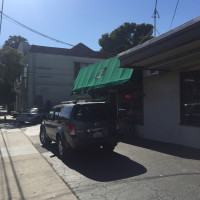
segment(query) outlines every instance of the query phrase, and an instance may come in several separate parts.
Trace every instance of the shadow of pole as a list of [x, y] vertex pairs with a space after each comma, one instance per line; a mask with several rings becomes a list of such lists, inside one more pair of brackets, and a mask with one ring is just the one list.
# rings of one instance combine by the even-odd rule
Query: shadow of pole
[[[3, 170], [4, 176], [6, 184], [6, 188], [8, 197], [8, 199], [11, 199], [11, 194], [10, 190], [9, 183], [7, 175], [7, 173], [6, 169], [5, 164], [2, 153], [1, 152], [0, 150], [0, 154]], [[5, 195], [3, 195], [4, 188], [3, 187], [4, 186], [1, 186], [2, 188], [2, 198], [5, 199]]]
[[[20, 198], [21, 200], [25, 200], [25, 198], [23, 194], [22, 189], [17, 176], [13, 162], [8, 149], [4, 136], [1, 130], [0, 130], [4, 144], [7, 152], [8, 156], [11, 166], [14, 177], [17, 185], [20, 196]], [[8, 178], [7, 180], [7, 185], [8, 183], [7, 188], [8, 188], [7, 191], [9, 188], [9, 193], [7, 193], [11, 195], [10, 192]], [[4, 166], [5, 168], [5, 163]], [[3, 159], [3, 156], [2, 157]]]

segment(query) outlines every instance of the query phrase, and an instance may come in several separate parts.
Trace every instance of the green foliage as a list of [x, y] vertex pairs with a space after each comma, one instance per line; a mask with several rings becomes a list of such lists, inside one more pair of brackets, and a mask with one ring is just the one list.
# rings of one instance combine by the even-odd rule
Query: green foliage
[[27, 39], [21, 36], [19, 36], [13, 35], [15, 36], [9, 36], [9, 39], [5, 41], [4, 46], [3, 44], [3, 48], [10, 47], [16, 49], [17, 49], [21, 41], [23, 41], [27, 43], [28, 43]]
[[14, 84], [15, 81], [17, 77], [19, 77], [23, 70], [24, 66], [25, 65], [21, 62], [23, 57], [23, 56], [20, 52], [15, 49], [8, 47], [6, 48], [2, 48], [4, 49], [0, 50], [0, 79], [7, 83]]
[[109, 34], [107, 33], [102, 35], [102, 36], [99, 40], [99, 45], [102, 47], [100, 51], [104, 52], [113, 53], [119, 53], [131, 48], [139, 44], [141, 41], [144, 42], [152, 38], [153, 28], [154, 27], [150, 24], [146, 24], [142, 23], [143, 24], [129, 23], [124, 23], [124, 24], [120, 26]]
[[16, 95], [14, 91], [14, 83], [18, 76], [19, 77], [20, 76], [23, 70], [24, 66], [21, 61], [22, 61], [23, 56], [20, 52], [13, 48], [9, 47], [6, 47], [0, 50], [0, 105], [10, 105], [15, 102], [15, 99]]
[[23, 70], [24, 66], [22, 62], [23, 55], [18, 51], [17, 50], [18, 47], [21, 41], [28, 43], [28, 42], [24, 37], [13, 35], [15, 36], [10, 36], [8, 40], [6, 41], [5, 42], [2, 49], [0, 49], [0, 105], [12, 105], [15, 101], [16, 95], [14, 91], [14, 83], [16, 79], [20, 76]]

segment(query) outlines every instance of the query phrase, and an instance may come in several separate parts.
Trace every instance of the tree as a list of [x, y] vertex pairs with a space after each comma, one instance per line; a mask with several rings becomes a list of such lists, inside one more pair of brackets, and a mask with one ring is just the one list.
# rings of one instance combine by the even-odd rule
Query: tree
[[16, 95], [14, 91], [14, 83], [16, 79], [16, 78], [20, 76], [23, 70], [24, 66], [25, 65], [21, 63], [23, 55], [15, 49], [14, 49], [10, 47], [6, 47], [0, 50], [0, 105], [10, 105], [14, 103]]
[[23, 70], [24, 66], [24, 65], [22, 62], [23, 55], [18, 51], [15, 49], [8, 47], [1, 49], [0, 52], [0, 79], [4, 81], [5, 83], [9, 83], [12, 85], [13, 85], [16, 79], [16, 78], [20, 76]]
[[12, 86], [10, 83], [6, 83], [2, 81], [0, 81], [0, 105], [9, 105], [13, 103], [14, 101], [15, 103], [16, 93], [13, 91]]
[[139, 44], [140, 42], [144, 42], [152, 38], [153, 29], [153, 25], [149, 24], [143, 24], [145, 23], [140, 24], [132, 23], [124, 23], [124, 24], [120, 26], [109, 34], [107, 33], [102, 35], [102, 36], [99, 40], [99, 44], [102, 48], [99, 50], [103, 52], [114, 53], [120, 53]]
[[23, 42], [28, 43], [27, 39], [21, 36], [19, 36], [13, 35], [15, 36], [9, 36], [9, 39], [5, 41], [4, 46], [3, 44], [3, 48], [7, 47], [11, 47], [12, 48], [17, 49], [21, 41], [25, 41]]

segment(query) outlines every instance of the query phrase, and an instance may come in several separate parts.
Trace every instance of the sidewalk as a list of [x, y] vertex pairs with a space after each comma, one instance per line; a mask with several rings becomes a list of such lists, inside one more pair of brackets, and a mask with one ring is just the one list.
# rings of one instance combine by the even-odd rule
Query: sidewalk
[[[76, 200], [76, 198], [67, 186], [49, 165], [41, 155], [35, 148], [27, 138], [21, 131], [20, 129], [14, 127], [10, 128], [5, 127], [0, 129], [0, 200], [15, 199], [19, 199], [23, 200], [27, 199], [48, 200], [46, 199], [67, 200]], [[2, 116], [1, 118], [1, 126], [2, 124]]]

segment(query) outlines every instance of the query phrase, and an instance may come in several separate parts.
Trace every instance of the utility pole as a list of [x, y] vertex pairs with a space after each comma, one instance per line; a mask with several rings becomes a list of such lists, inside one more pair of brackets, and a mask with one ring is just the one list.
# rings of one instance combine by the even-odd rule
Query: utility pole
[[155, 7], [154, 12], [152, 17], [154, 18], [154, 37], [156, 37], [156, 30], [157, 32], [156, 25], [156, 21], [157, 17], [160, 18], [159, 14], [157, 10], [157, 0], [156, 0], [155, 5]]
[[2, 0], [1, 14], [0, 21], [0, 35], [1, 33], [2, 22], [3, 12], [4, 0]]

